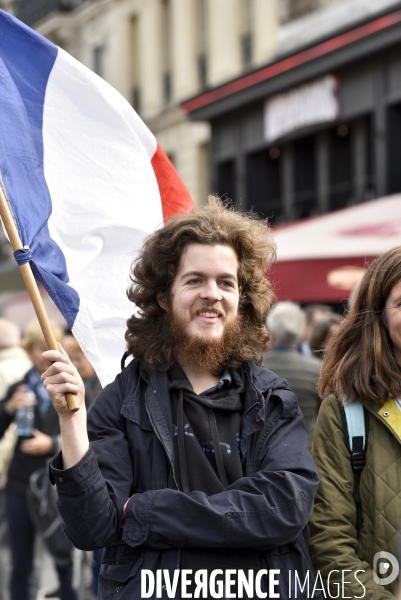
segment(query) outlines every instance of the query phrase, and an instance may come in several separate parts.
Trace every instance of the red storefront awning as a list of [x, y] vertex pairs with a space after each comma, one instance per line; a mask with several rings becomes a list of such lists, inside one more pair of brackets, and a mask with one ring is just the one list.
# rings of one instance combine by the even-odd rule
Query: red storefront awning
[[345, 302], [363, 274], [368, 264], [377, 256], [391, 248], [401, 244], [401, 193], [391, 196], [360, 204], [321, 216], [298, 221], [274, 228], [274, 236], [277, 246], [277, 261], [268, 274], [273, 283], [275, 292], [279, 300], [291, 300], [302, 303], [317, 302]]

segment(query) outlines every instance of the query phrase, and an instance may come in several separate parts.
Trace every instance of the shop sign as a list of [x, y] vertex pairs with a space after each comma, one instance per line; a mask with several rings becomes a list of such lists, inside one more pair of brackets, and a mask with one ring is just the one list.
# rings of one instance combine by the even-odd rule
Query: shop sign
[[340, 106], [338, 89], [340, 80], [333, 75], [328, 75], [322, 78], [269, 98], [265, 103], [264, 126], [265, 139], [269, 142], [276, 140], [296, 130], [316, 124], [334, 121], [340, 117]]

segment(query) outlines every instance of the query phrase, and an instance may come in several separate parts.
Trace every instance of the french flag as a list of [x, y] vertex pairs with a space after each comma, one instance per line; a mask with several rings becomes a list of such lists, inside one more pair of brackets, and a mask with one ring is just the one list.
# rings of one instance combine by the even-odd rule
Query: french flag
[[194, 205], [187, 189], [153, 135], [125, 99], [107, 83], [61, 49], [5, 12], [0, 11], [0, 173], [2, 184], [24, 246], [29, 248], [31, 266], [35, 276], [44, 286], [62, 313], [104, 385], [112, 381], [119, 370], [120, 360], [125, 350], [124, 336], [127, 319], [136, 308], [126, 298], [131, 263], [144, 238], [175, 213], [190, 210]]

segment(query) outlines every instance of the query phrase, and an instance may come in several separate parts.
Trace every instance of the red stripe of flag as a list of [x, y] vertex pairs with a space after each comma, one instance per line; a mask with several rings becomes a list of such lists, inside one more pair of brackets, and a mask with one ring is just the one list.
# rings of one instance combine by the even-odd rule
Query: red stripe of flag
[[157, 149], [151, 160], [158, 184], [161, 198], [163, 217], [165, 222], [169, 220], [175, 213], [185, 213], [194, 208], [195, 204], [188, 190], [175, 169], [170, 160], [158, 142]]

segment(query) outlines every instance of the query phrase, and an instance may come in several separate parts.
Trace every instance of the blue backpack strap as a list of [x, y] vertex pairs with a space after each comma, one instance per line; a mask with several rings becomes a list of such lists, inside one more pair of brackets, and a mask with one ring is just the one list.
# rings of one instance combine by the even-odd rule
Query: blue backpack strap
[[343, 423], [345, 440], [349, 451], [351, 455], [351, 464], [354, 476], [354, 482], [353, 497], [356, 505], [357, 517], [357, 535], [359, 536], [362, 520], [362, 507], [359, 488], [360, 482], [360, 475], [366, 463], [366, 452], [368, 436], [368, 412], [358, 399], [350, 403], [343, 399], [340, 407]]

